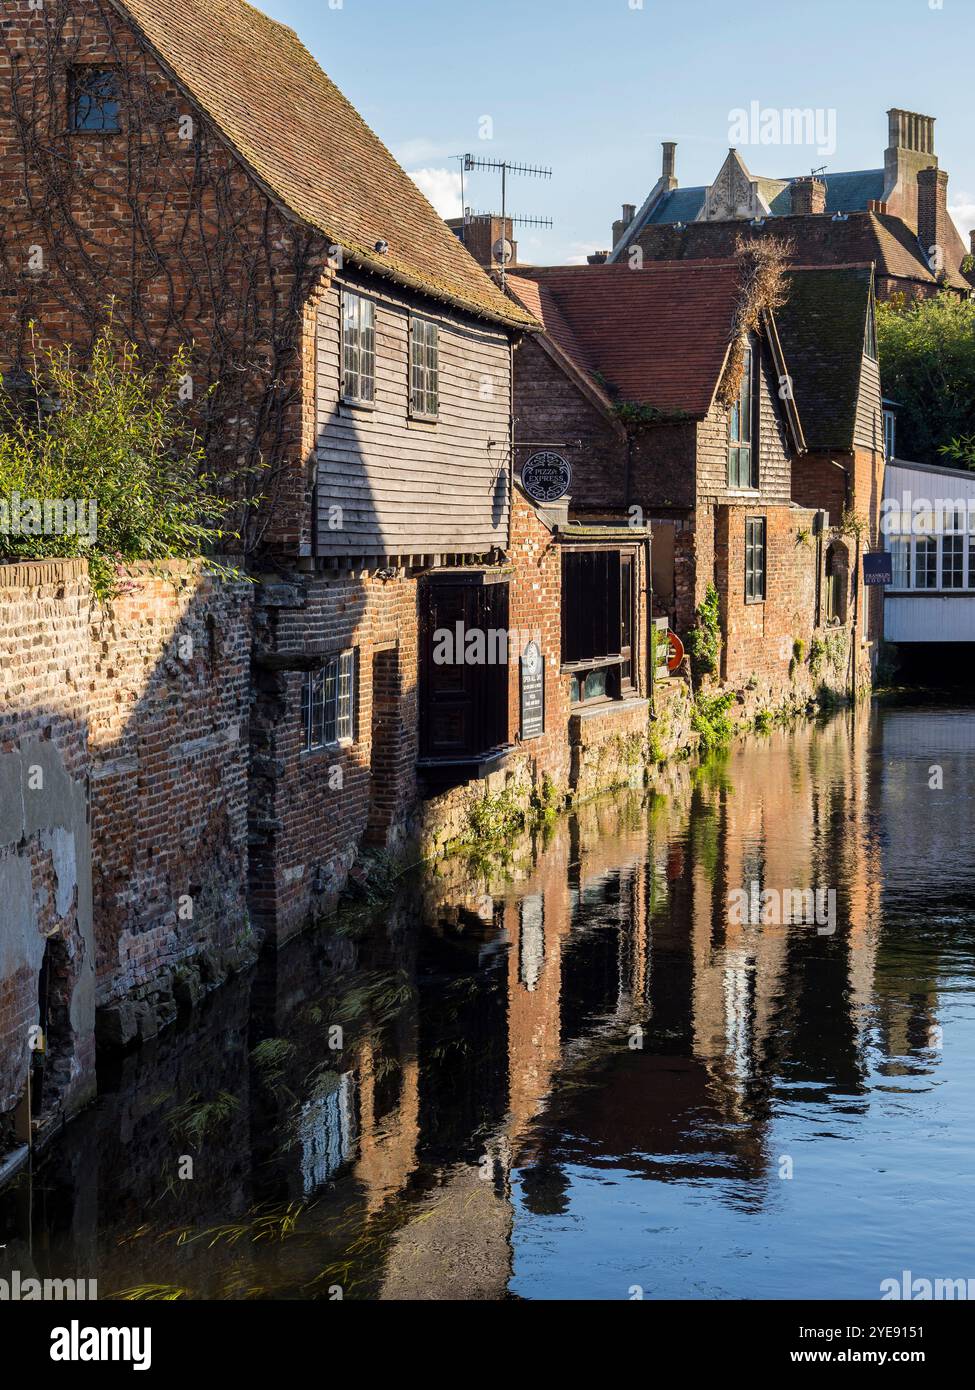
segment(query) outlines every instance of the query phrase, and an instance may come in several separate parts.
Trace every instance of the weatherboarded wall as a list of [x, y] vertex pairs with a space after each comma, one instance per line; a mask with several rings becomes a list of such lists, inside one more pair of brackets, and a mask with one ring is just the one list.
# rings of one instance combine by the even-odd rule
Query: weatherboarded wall
[[[439, 325], [439, 414], [435, 422], [411, 418], [409, 408], [409, 344], [411, 300], [391, 290], [379, 293], [345, 277], [322, 291], [317, 304], [317, 554], [324, 556], [371, 556], [482, 553], [507, 545], [510, 471], [511, 351], [506, 333], [438, 310], [423, 309], [422, 317]], [[375, 402], [370, 405], [351, 405], [342, 400], [340, 311], [344, 289], [366, 292], [375, 304]]]

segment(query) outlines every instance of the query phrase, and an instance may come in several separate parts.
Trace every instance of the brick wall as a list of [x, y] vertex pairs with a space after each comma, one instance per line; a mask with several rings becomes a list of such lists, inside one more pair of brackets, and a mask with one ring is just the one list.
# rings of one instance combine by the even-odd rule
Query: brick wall
[[[187, 100], [110, 4], [81, 0], [48, 0], [39, 8], [25, 0], [4, 0], [0, 87], [7, 95], [0, 110], [0, 371], [29, 367], [33, 333], [41, 343], [73, 344], [84, 354], [113, 302], [114, 323], [152, 360], [169, 357], [179, 345], [190, 351], [189, 369], [201, 438], [217, 471], [263, 468], [240, 487], [274, 494], [262, 540], [275, 549], [294, 552], [310, 543], [309, 482], [302, 457], [302, 306], [323, 269], [327, 246], [280, 212], [231, 153], [205, 116]], [[116, 134], [69, 132], [66, 127], [68, 69], [77, 61], [116, 68], [122, 88], [122, 130]]]
[[168, 579], [137, 571], [107, 608], [94, 603], [84, 562], [55, 561], [0, 567], [0, 1094], [0, 1115], [8, 1115], [23, 1091], [28, 1066], [27, 1029], [39, 1021], [42, 964], [47, 985], [49, 1047], [41, 1098], [52, 1119], [79, 1106], [94, 1089], [95, 1008], [106, 1040], [120, 1042], [150, 1035], [176, 1014], [177, 999], [194, 995], [252, 955], [244, 899], [246, 860], [247, 678], [249, 666], [249, 588], [204, 578], [196, 565], [171, 566]]
[[0, 566], [0, 1153], [13, 1141], [12, 1112], [25, 1089], [30, 1062], [29, 1029], [41, 1021], [39, 986], [44, 958], [51, 978], [47, 1069], [49, 1078], [42, 1102], [50, 1113], [79, 1108], [94, 1092], [94, 953], [86, 776], [88, 768], [86, 715], [91, 663], [87, 611], [90, 598], [86, 564], [65, 561]]
[[[251, 827], [251, 903], [257, 921], [273, 924], [282, 941], [335, 904], [364, 834], [372, 845], [395, 852], [407, 842], [416, 799], [418, 590], [416, 578], [400, 572], [384, 581], [379, 575], [342, 573], [334, 577], [294, 575], [286, 582], [268, 582], [258, 587], [256, 610], [250, 811]], [[357, 691], [354, 740], [350, 744], [305, 751], [301, 718], [301, 694], [305, 671], [321, 665], [326, 655], [352, 649], [357, 651]]]

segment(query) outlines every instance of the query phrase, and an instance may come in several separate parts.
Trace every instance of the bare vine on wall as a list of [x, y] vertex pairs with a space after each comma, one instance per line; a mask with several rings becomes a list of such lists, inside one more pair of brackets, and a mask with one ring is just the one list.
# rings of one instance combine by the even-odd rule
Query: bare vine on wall
[[[262, 548], [280, 505], [294, 500], [295, 478], [303, 479], [301, 448], [303, 307], [327, 263], [327, 239], [282, 211], [256, 184], [210, 122], [163, 71], [106, 0], [92, 0], [82, 12], [68, 0], [48, 0], [39, 11], [22, 6], [24, 42], [11, 49], [8, 91], [3, 94], [12, 139], [0, 168], [5, 207], [14, 209], [0, 229], [0, 341], [4, 367], [16, 374], [29, 366], [32, 322], [49, 343], [72, 342], [84, 356], [111, 312], [117, 329], [134, 340], [145, 363], [167, 361], [180, 346], [191, 355], [183, 393], [213, 470], [234, 495], [265, 498], [262, 507], [241, 509], [241, 528], [247, 552]], [[79, 62], [102, 63], [117, 73], [121, 117], [119, 133], [70, 132], [68, 116], [68, 73]]]

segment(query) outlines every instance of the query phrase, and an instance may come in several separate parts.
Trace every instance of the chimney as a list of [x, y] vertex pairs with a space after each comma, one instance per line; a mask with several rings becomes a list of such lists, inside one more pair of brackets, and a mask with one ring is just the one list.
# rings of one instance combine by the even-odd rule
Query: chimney
[[636, 206], [631, 204], [624, 204], [622, 207], [622, 214], [621, 218], [613, 223], [612, 234], [612, 240], [614, 248], [618, 243], [626, 230], [632, 222], [636, 213]]
[[867, 212], [879, 215], [886, 215], [889, 211], [887, 203], [883, 200], [870, 199], [867, 204]]
[[825, 213], [826, 209], [827, 186], [824, 181], [814, 176], [793, 179], [791, 186], [791, 212], [796, 215]]
[[676, 162], [676, 153], [677, 145], [675, 141], [662, 142], [663, 153], [661, 178], [671, 190], [677, 187], [677, 182], [675, 170]]
[[888, 112], [889, 130], [888, 147], [884, 155], [885, 178], [883, 200], [887, 202], [890, 213], [901, 218], [913, 227], [918, 226], [918, 177], [921, 171], [939, 163], [935, 153], [935, 118], [895, 108]]
[[918, 236], [922, 250], [933, 273], [937, 276], [945, 269], [949, 243], [949, 232], [947, 202], [948, 173], [935, 167], [929, 167], [920, 171], [917, 177], [918, 201]]
[[970, 233], [970, 238], [971, 252], [974, 257], [975, 255], [975, 228]]
[[587, 263], [590, 265], [597, 265], [606, 263], [610, 254], [609, 250], [602, 250], [587, 255]]

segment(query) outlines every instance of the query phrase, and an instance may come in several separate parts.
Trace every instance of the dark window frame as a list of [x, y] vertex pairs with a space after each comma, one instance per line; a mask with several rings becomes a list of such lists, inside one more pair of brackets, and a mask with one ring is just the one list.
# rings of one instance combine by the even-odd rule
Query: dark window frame
[[[340, 345], [341, 400], [346, 404], [362, 408], [375, 409], [376, 402], [376, 300], [353, 289], [343, 289], [341, 295], [340, 318]], [[355, 322], [350, 323], [349, 311], [354, 305], [356, 310]], [[364, 325], [362, 320], [368, 308], [369, 325]], [[364, 382], [368, 382], [368, 395], [362, 390]]]
[[[744, 363], [738, 395], [728, 411], [728, 460], [727, 477], [728, 487], [737, 491], [759, 491], [759, 442], [758, 438], [760, 361], [759, 352], [750, 337], [744, 344]], [[742, 481], [743, 474], [747, 481]]]
[[744, 599], [746, 603], [759, 603], [767, 601], [767, 518], [763, 516], [745, 517]]
[[[562, 647], [561, 674], [570, 676], [570, 702], [575, 708], [621, 700], [638, 692], [636, 628], [636, 590], [638, 553], [634, 547], [566, 545], [562, 553]], [[586, 683], [601, 683], [603, 687], [587, 695]], [[586, 631], [573, 631], [572, 624], [581, 620]]]
[[435, 321], [411, 313], [409, 328], [409, 418], [432, 422], [439, 418], [439, 326]]
[[[69, 132], [77, 134], [117, 134], [121, 132], [121, 100], [119, 71], [116, 67], [91, 64], [77, 64], [68, 68], [67, 92]], [[100, 78], [102, 82], [111, 77], [111, 91], [99, 94], [90, 90]]]

